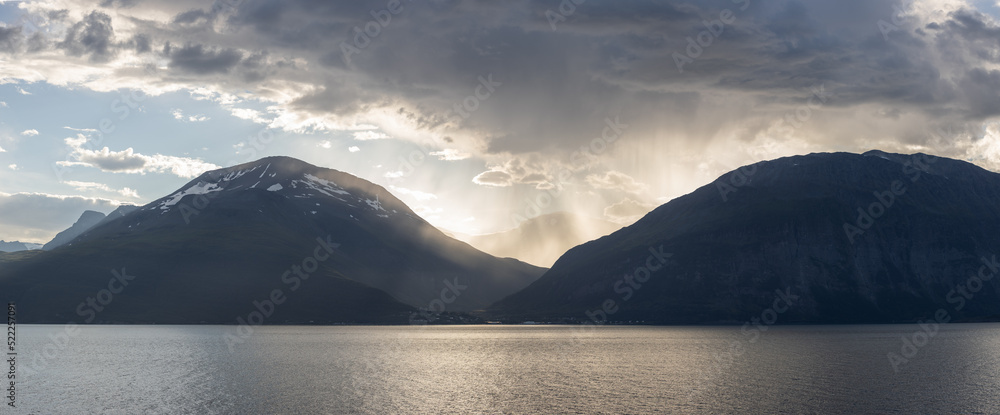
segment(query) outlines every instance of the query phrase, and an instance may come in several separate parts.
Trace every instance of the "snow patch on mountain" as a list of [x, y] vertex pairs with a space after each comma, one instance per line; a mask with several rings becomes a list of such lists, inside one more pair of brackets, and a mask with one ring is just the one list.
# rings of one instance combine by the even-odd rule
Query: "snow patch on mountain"
[[166, 200], [159, 205], [160, 209], [169, 209], [169, 207], [175, 205], [184, 197], [188, 195], [193, 195], [206, 194], [223, 190], [218, 184], [214, 183], [199, 182], [199, 183], [189, 188], [171, 195], [168, 200]]
[[313, 185], [310, 187], [316, 188], [320, 186], [324, 187], [325, 189], [334, 193], [346, 195], [350, 195], [350, 193], [344, 190], [340, 186], [333, 182], [323, 179], [317, 177], [310, 174], [305, 174], [305, 178], [308, 180], [307, 185]]

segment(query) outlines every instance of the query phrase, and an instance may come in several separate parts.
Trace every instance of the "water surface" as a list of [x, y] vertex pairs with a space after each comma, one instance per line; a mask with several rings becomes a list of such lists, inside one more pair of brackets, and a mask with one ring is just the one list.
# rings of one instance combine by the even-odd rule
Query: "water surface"
[[[1000, 325], [994, 324], [946, 325], [906, 362], [894, 369], [887, 356], [889, 352], [901, 353], [902, 337], [912, 338], [921, 329], [916, 325], [771, 327], [753, 337], [734, 327], [598, 327], [587, 330], [569, 326], [261, 327], [230, 350], [223, 335], [236, 334], [234, 326], [85, 326], [61, 348], [48, 336], [63, 326], [19, 326], [20, 375], [18, 411], [5, 407], [3, 413], [42, 414], [232, 414], [355, 413], [359, 414], [594, 413], [1000, 413]], [[50, 357], [40, 360], [43, 349]]]

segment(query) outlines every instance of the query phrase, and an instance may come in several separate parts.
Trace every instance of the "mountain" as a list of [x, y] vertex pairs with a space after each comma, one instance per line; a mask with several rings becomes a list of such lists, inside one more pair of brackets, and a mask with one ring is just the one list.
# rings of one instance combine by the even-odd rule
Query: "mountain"
[[42, 246], [41, 244], [18, 242], [20, 241], [12, 241], [8, 242], [6, 241], [0, 240], [0, 252], [13, 252], [36, 249], [40, 249]]
[[509, 320], [634, 321], [677, 324], [702, 323], [864, 323], [909, 322], [941, 316], [955, 321], [1000, 320], [1000, 284], [990, 278], [1000, 269], [1000, 175], [965, 162], [921, 154], [903, 155], [873, 151], [863, 154], [835, 153], [788, 157], [744, 167], [724, 175], [712, 183], [658, 207], [631, 226], [569, 250], [537, 282], [490, 307], [489, 315]]
[[[94, 225], [95, 227], [114, 220], [125, 216], [130, 213], [140, 209], [140, 206], [130, 205], [121, 205], [110, 213], [103, 219], [101, 221]], [[85, 230], [84, 234], [87, 232]]]
[[102, 213], [88, 210], [84, 212], [78, 220], [69, 228], [59, 233], [49, 242], [43, 245], [43, 250], [51, 250], [68, 243], [96, 225], [107, 217]]
[[457, 238], [466, 242], [478, 249], [499, 257], [512, 257], [539, 266], [549, 267], [563, 254], [572, 247], [608, 234], [622, 227], [607, 221], [565, 212], [559, 212], [539, 216], [522, 222], [518, 227], [502, 232], [484, 235], [456, 235]]
[[[0, 256], [0, 291], [18, 302], [21, 320], [27, 322], [79, 321], [97, 308], [80, 303], [108, 288], [122, 289], [91, 321], [96, 322], [155, 323], [232, 323], [258, 309], [258, 304], [274, 313], [266, 323], [406, 323], [418, 308], [454, 312], [477, 310], [528, 285], [545, 270], [510, 259], [498, 259], [442, 234], [382, 187], [342, 172], [318, 167], [289, 157], [270, 157], [250, 163], [204, 173], [175, 192], [94, 227], [68, 245], [47, 252], [15, 258]], [[276, 291], [282, 301], [273, 310], [265, 304]]]

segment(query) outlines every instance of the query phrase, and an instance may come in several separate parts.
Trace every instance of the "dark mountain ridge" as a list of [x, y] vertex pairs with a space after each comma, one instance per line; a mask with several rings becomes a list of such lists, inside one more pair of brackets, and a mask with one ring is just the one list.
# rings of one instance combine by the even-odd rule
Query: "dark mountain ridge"
[[24, 322], [63, 322], [68, 319], [81, 320], [77, 305], [109, 284], [114, 271], [136, 277], [94, 320], [99, 322], [154, 323], [230, 323], [254, 310], [254, 300], [267, 299], [272, 290], [282, 290], [289, 300], [276, 309], [268, 323], [406, 323], [418, 308], [430, 308], [434, 311], [465, 311], [479, 309], [527, 285], [543, 271], [515, 260], [495, 258], [440, 233], [382, 187], [342, 172], [318, 167], [289, 157], [271, 157], [205, 173], [171, 194], [91, 228], [70, 243], [48, 252], [8, 262], [0, 271], [0, 287], [7, 297], [18, 301]]
[[[776, 298], [792, 296], [795, 302], [780, 313], [778, 323], [876, 323], [915, 321], [933, 316], [938, 309], [945, 309], [957, 321], [1000, 320], [1000, 285], [986, 278], [998, 271], [995, 258], [1000, 252], [1000, 175], [965, 162], [921, 154], [903, 155], [872, 151], [864, 154], [832, 153], [787, 157], [740, 168], [693, 192], [662, 205], [631, 226], [568, 251], [544, 275], [525, 289], [490, 307], [490, 317], [559, 321], [608, 320], [679, 324], [743, 322], [774, 306]], [[978, 288], [971, 298], [964, 294], [970, 286]]]

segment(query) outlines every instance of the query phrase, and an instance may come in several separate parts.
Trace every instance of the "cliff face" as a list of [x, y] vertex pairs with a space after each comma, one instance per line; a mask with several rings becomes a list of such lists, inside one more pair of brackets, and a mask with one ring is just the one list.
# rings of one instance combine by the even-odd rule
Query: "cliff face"
[[790, 297], [792, 305], [780, 313], [780, 322], [878, 322], [911, 321], [929, 317], [942, 307], [958, 320], [1000, 319], [1000, 285], [988, 277], [1000, 270], [994, 257], [1000, 254], [1000, 176], [965, 162], [923, 155], [899, 155], [873, 151], [862, 155], [842, 153], [789, 157], [740, 168], [693, 192], [661, 206], [630, 227], [570, 250], [541, 278], [526, 289], [499, 302], [491, 310], [498, 317], [585, 320], [606, 315], [609, 320], [640, 320], [664, 323], [744, 322], [775, 305], [775, 298]]

